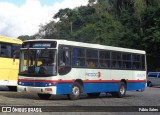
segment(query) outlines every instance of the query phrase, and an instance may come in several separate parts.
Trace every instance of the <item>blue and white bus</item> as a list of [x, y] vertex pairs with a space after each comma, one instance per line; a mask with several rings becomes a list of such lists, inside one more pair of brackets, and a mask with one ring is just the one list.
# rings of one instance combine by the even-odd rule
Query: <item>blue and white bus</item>
[[67, 95], [71, 100], [79, 99], [80, 95], [83, 93], [87, 94], [90, 97], [98, 97], [102, 93], [109, 93], [114, 96], [121, 97], [125, 97], [126, 91], [137, 90], [144, 90], [146, 86], [146, 55], [145, 51], [117, 47], [107, 46], [96, 44], [77, 42], [64, 40], [46, 39], [38, 39], [34, 40], [29, 40], [24, 42], [21, 49], [20, 62], [20, 66], [18, 84], [18, 92], [36, 92], [40, 98], [44, 99], [48, 99], [52, 95]]

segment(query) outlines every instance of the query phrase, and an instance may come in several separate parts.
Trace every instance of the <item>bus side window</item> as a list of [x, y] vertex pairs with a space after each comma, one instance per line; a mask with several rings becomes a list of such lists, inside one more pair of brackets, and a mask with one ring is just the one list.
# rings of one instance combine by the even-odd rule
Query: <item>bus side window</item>
[[86, 49], [82, 48], [78, 47], [80, 48], [77, 47], [73, 48], [73, 53], [72, 57], [73, 55], [72, 60], [73, 64], [72, 62], [73, 66], [74, 67], [85, 67], [85, 50]]
[[122, 67], [122, 57], [121, 52], [117, 52], [113, 51], [114, 52], [111, 52], [112, 59], [112, 63], [110, 64], [112, 64], [112, 68], [119, 69], [123, 68]]
[[9, 44], [1, 43], [0, 46], [0, 56], [3, 57], [11, 58], [11, 45]]
[[133, 54], [132, 57], [132, 69], [139, 70], [141, 69], [141, 62], [140, 55], [137, 54]]
[[99, 56], [100, 68], [110, 68], [110, 51], [99, 51]]
[[86, 49], [86, 66], [89, 68], [98, 68], [98, 50], [94, 49]]

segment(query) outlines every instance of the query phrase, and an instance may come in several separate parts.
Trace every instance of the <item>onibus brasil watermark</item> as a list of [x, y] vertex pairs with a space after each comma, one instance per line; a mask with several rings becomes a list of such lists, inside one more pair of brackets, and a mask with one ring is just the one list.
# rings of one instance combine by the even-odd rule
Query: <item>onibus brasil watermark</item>
[[42, 112], [42, 111], [41, 107], [2, 107], [2, 112]]
[[159, 109], [154, 107], [140, 107], [139, 110], [141, 112], [159, 112]]

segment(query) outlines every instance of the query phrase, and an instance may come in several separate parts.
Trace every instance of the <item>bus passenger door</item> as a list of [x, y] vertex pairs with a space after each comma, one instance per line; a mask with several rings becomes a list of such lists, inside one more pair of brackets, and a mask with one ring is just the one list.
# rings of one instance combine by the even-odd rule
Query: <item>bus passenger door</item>
[[68, 74], [71, 70], [71, 54], [70, 47], [66, 46], [61, 46], [59, 51], [58, 58], [58, 71], [59, 75], [63, 75]]
[[19, 65], [19, 55], [20, 51], [19, 53], [20, 45], [13, 45], [12, 48], [13, 48], [12, 53], [13, 51], [12, 56], [11, 70], [8, 80], [9, 78], [9, 84], [12, 86], [16, 86], [17, 84], [18, 77]]
[[8, 83], [9, 78], [8, 80], [8, 78], [11, 71], [11, 65], [12, 61], [11, 56], [11, 45], [9, 44], [4, 43], [0, 43], [0, 83], [1, 81], [0, 85], [7, 85]]
[[19, 59], [18, 59], [14, 57], [13, 58], [12, 60], [12, 64], [11, 68], [12, 66], [11, 71], [9, 77], [9, 81], [11, 85], [17, 85], [18, 76], [19, 64]]
[[11, 60], [9, 59], [5, 59], [7, 58], [0, 57], [0, 64], [1, 62], [0, 67], [0, 85], [7, 85], [8, 83], [8, 78], [10, 71], [10, 66]]

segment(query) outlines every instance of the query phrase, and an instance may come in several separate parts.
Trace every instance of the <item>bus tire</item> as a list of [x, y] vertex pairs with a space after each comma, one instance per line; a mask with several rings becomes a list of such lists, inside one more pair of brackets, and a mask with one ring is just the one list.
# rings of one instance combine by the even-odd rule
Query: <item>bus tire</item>
[[10, 91], [17, 91], [17, 86], [7, 86]]
[[67, 95], [70, 100], [75, 100], [79, 99], [81, 92], [81, 87], [79, 83], [75, 82], [74, 84], [73, 82], [72, 89], [72, 93]]
[[126, 92], [126, 84], [124, 82], [120, 82], [118, 92], [113, 92], [111, 93], [113, 97], [117, 97], [121, 98], [125, 96]]
[[88, 97], [93, 98], [98, 98], [100, 94], [101, 93], [87, 93]]
[[49, 99], [51, 96], [51, 94], [38, 94], [39, 98], [42, 99]]

